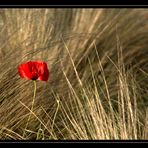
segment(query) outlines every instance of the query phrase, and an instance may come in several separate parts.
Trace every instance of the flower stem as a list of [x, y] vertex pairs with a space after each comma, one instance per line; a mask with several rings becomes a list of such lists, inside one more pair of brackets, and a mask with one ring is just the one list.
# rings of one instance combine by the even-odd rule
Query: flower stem
[[[33, 80], [34, 86], [34, 92], [32, 101], [31, 110], [33, 113], [33, 109], [36, 95], [36, 80]], [[28, 126], [31, 116], [31, 112], [30, 112], [27, 122], [26, 126], [25, 127], [24, 134], [23, 132], [23, 137], [24, 137], [26, 133], [25, 132]]]
[[36, 95], [36, 80], [32, 81], [34, 82], [34, 93], [32, 102], [31, 111], [33, 111], [34, 104]]

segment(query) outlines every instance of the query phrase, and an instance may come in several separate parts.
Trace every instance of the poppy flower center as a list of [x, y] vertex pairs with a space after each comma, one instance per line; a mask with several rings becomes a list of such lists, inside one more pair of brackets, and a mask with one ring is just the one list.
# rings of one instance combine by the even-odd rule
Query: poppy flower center
[[32, 78], [30, 79], [34, 80], [37, 80], [39, 76], [37, 72], [33, 72], [32, 74]]
[[37, 80], [38, 78], [38, 76], [34, 76], [30, 79], [33, 80]]

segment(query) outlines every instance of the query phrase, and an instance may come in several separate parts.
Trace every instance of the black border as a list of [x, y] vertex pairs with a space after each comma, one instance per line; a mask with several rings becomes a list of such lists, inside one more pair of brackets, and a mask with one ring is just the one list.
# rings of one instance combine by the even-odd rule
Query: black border
[[148, 5], [0, 5], [0, 8], [11, 8], [9, 9], [14, 8], [94, 8], [92, 9], [99, 8], [148, 8]]
[[[48, 5], [43, 4], [39, 5], [35, 4], [36, 5], [30, 4], [31, 5], [27, 4], [29, 5], [25, 4], [24, 5], [22, 4], [1, 4], [1, 0], [0, 2], [0, 6], [1, 10], [3, 8], [11, 8], [9, 9], [14, 8], [94, 8], [92, 9], [99, 8], [148, 8], [148, 4], [143, 5], [141, 4], [142, 5], [135, 4], [131, 5], [133, 4], [129, 5], [128, 4], [124, 5], [119, 5], [115, 4], [117, 5], [111, 4], [112, 5], [107, 4], [103, 5], [96, 5], [98, 4], [94, 5], [94, 4], [89, 5], [85, 4], [79, 5], [75, 4], [75, 5], [70, 4], [72, 5], [67, 4], [67, 5], [62, 4], [60, 5], [58, 4], [54, 5], [56, 4], [52, 5], [52, 4], [50, 5], [46, 4]], [[58, 0], [61, 1], [63, 0]]]
[[116, 7], [120, 8], [122, 7], [126, 8], [144, 7], [148, 6], [148, 1], [146, 0], [1, 0], [0, 3], [0, 7], [9, 8], [26, 8], [24, 7], [38, 8], [45, 7], [43, 8], [49, 7], [55, 8], [60, 7], [61, 8], [74, 7], [85, 8], [83, 7], [93, 8], [97, 7], [101, 8], [112, 7]]

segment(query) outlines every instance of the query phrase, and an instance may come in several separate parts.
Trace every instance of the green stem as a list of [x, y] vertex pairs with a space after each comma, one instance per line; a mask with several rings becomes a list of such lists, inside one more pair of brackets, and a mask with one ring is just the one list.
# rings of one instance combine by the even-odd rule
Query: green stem
[[[33, 109], [36, 95], [36, 80], [33, 80], [34, 84], [34, 92], [32, 101], [31, 110], [33, 113]], [[28, 126], [31, 116], [31, 112], [30, 112], [27, 122], [23, 135], [23, 138], [25, 136], [25, 132]]]
[[34, 93], [32, 103], [31, 111], [33, 111], [34, 104], [36, 95], [36, 80], [32, 81], [34, 82]]

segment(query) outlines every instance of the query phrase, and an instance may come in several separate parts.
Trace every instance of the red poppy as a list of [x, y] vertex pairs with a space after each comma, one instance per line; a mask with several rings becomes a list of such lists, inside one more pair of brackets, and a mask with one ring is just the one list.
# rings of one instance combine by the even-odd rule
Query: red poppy
[[25, 78], [29, 80], [35, 80], [48, 81], [49, 75], [49, 73], [48, 68], [46, 63], [42, 61], [30, 61], [26, 63], [24, 63], [18, 66], [18, 70], [20, 77]]

